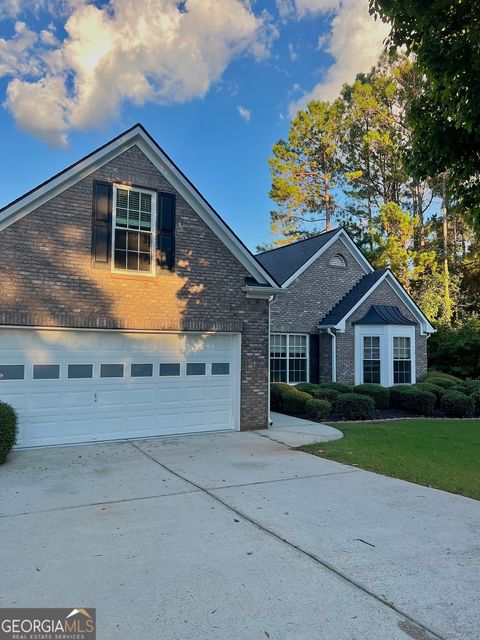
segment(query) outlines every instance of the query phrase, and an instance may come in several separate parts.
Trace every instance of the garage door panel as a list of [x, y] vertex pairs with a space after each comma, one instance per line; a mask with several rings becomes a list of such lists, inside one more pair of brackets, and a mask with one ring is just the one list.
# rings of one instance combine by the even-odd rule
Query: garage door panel
[[[0, 398], [15, 407], [19, 417], [19, 446], [29, 446], [96, 441], [123, 438], [197, 432], [238, 427], [239, 413], [240, 335], [226, 334], [165, 334], [91, 331], [27, 330], [0, 328], [0, 365], [16, 365], [16, 369], [4, 367], [4, 378], [0, 378]], [[116, 378], [100, 378], [101, 364], [123, 365], [123, 376]], [[54, 379], [33, 379], [34, 364], [55, 365], [56, 369], [36, 368], [37, 375], [59, 375]], [[186, 375], [188, 362], [205, 367], [189, 367], [189, 372], [201, 372], [205, 375]], [[18, 375], [23, 371], [24, 379], [5, 379], [9, 376]], [[111, 375], [120, 370], [104, 368]], [[224, 363], [223, 367], [211, 367], [215, 363]], [[229, 371], [228, 375], [214, 375], [222, 371]], [[132, 364], [149, 366], [131, 368]]]

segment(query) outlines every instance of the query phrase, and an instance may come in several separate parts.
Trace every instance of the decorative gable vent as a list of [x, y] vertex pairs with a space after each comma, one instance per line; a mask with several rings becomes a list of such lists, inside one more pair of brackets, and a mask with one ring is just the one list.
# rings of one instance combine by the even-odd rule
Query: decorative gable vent
[[346, 267], [346, 262], [344, 258], [341, 254], [337, 254], [330, 258], [328, 265], [334, 267]]

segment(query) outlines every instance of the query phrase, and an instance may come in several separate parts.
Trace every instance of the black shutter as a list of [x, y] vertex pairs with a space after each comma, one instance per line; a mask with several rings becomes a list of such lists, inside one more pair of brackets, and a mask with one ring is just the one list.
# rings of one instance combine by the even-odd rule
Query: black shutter
[[167, 193], [159, 193], [157, 195], [158, 200], [157, 211], [157, 259], [159, 268], [173, 271], [175, 263], [175, 195]]
[[320, 338], [319, 334], [311, 334], [309, 338], [310, 338], [309, 349], [309, 379], [310, 383], [315, 384], [319, 384], [319, 354]]
[[98, 268], [110, 268], [111, 252], [112, 209], [112, 185], [108, 183], [95, 181], [93, 187], [92, 237], [92, 265]]

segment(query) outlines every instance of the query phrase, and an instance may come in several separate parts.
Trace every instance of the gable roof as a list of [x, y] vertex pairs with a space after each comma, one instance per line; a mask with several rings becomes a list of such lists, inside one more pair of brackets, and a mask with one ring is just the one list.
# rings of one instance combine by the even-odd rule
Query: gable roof
[[365, 315], [360, 319], [352, 323], [354, 324], [367, 325], [387, 325], [391, 324], [398, 325], [415, 325], [414, 321], [410, 320], [401, 312], [397, 306], [387, 305], [372, 305]]
[[90, 174], [105, 164], [136, 145], [152, 163], [165, 177], [201, 218], [226, 246], [258, 283], [268, 285], [276, 289], [279, 285], [267, 269], [262, 265], [198, 190], [140, 123], [136, 124], [129, 129], [36, 187], [0, 209], [0, 231], [1, 231]]
[[387, 269], [380, 269], [364, 276], [333, 308], [320, 322], [318, 326], [334, 326], [341, 322], [353, 309], [355, 306], [387, 272]]
[[325, 251], [338, 239], [342, 240], [355, 258], [363, 268], [366, 273], [373, 271], [373, 269], [363, 254], [344, 229], [341, 227], [273, 249], [257, 254], [256, 258], [275, 278], [285, 289], [295, 280]]
[[[319, 323], [319, 328], [332, 327], [344, 333], [346, 326], [346, 321], [352, 314], [382, 282], [386, 281], [402, 301], [419, 323], [422, 334], [434, 333], [436, 331], [418, 306], [389, 269], [379, 269], [364, 276], [337, 304]], [[394, 317], [385, 309], [389, 308], [385, 305], [377, 305], [378, 308], [382, 308], [385, 315], [391, 318]], [[405, 316], [397, 309], [398, 313], [406, 320]], [[406, 324], [403, 321], [394, 324]]]

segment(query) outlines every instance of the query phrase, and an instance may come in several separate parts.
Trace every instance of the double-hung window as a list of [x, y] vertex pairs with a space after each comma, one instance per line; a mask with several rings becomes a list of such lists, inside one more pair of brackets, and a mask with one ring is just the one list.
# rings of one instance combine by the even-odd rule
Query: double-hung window
[[113, 242], [114, 270], [129, 271], [147, 274], [153, 274], [155, 270], [154, 249], [156, 194], [147, 190], [115, 185], [114, 190]]
[[412, 375], [411, 344], [411, 338], [404, 336], [394, 336], [393, 341], [393, 372], [394, 384], [410, 384]]
[[270, 356], [271, 382], [283, 382], [293, 384], [303, 382], [307, 382], [308, 376], [308, 336], [304, 334], [272, 334], [271, 339]]
[[363, 336], [363, 383], [371, 383], [380, 384], [381, 377], [380, 354], [380, 336]]

